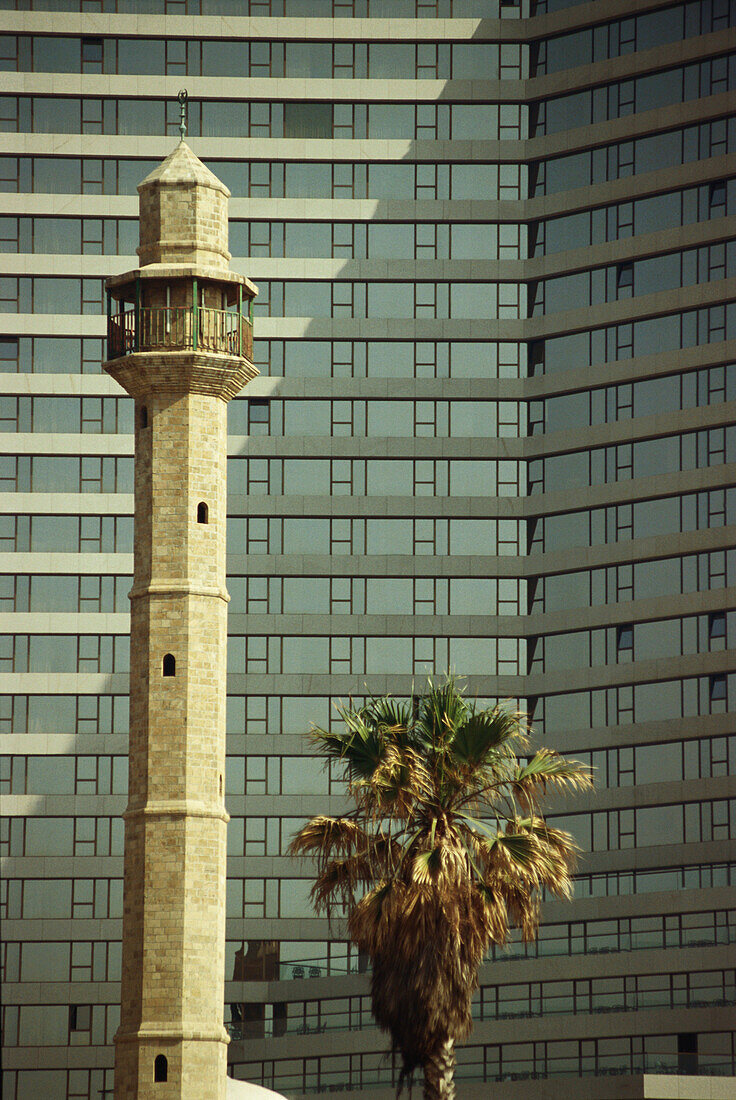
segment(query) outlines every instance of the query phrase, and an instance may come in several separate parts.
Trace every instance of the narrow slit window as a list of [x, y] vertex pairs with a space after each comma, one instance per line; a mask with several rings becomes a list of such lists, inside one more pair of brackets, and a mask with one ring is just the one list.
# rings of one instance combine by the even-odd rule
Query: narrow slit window
[[710, 675], [709, 682], [710, 696], [711, 702], [725, 700], [727, 695], [726, 687], [727, 685], [726, 676], [722, 674]]
[[709, 615], [709, 633], [710, 639], [725, 638], [726, 634], [726, 617], [724, 612], [716, 612]]
[[201, 524], [208, 524], [208, 506], [204, 501], [197, 504], [197, 522]]
[[176, 664], [175, 657], [171, 654], [165, 654], [163, 660], [163, 677], [173, 677], [176, 673]]
[[154, 1082], [166, 1082], [168, 1079], [168, 1065], [167, 1058], [161, 1054], [156, 1056], [154, 1064]]
[[270, 401], [266, 398], [250, 398], [248, 404], [249, 433], [259, 430], [256, 426], [261, 425], [265, 426], [264, 430], [268, 431], [270, 427]]
[[726, 202], [726, 184], [724, 180], [720, 180], [710, 184], [709, 191], [709, 203], [711, 208], [725, 206]]
[[617, 265], [617, 286], [618, 290], [627, 289], [633, 289], [634, 275], [634, 270], [633, 263], [629, 262], [625, 262]]
[[148, 428], [148, 413], [147, 406], [143, 405], [140, 410], [140, 428]]

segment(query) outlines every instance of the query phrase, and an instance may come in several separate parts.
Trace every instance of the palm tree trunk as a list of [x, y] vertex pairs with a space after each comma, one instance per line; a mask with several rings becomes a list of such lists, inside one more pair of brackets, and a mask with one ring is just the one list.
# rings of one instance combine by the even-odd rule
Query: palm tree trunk
[[453, 1040], [447, 1039], [433, 1057], [428, 1060], [424, 1067], [424, 1100], [455, 1100], [454, 1072], [456, 1063]]

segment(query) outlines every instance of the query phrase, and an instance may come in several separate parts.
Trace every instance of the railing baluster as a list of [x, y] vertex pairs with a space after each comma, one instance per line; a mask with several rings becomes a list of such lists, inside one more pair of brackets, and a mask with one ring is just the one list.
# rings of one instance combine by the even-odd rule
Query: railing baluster
[[249, 318], [235, 312], [199, 306], [196, 313], [192, 307], [171, 306], [149, 307], [138, 304], [111, 315], [108, 320], [108, 353], [113, 358], [129, 354], [134, 351], [161, 348], [194, 348], [198, 345], [210, 351], [252, 357], [252, 328]]

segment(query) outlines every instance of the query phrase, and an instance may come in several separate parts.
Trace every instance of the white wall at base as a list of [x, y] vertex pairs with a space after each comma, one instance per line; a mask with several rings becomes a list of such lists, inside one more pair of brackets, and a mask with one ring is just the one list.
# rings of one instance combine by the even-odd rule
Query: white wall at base
[[227, 1100], [286, 1100], [283, 1096], [261, 1086], [238, 1080], [228, 1077], [226, 1094]]

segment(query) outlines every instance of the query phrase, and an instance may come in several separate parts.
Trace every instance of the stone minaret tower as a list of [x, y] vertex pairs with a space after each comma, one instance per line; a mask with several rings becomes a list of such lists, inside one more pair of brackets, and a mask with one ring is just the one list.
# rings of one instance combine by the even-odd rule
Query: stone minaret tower
[[227, 1035], [223, 1025], [227, 813], [224, 804], [226, 657], [226, 405], [257, 372], [252, 363], [252, 329], [247, 313], [257, 287], [229, 270], [227, 207], [229, 192], [183, 142], [140, 186], [140, 268], [108, 281], [108, 359], [104, 367], [135, 399], [135, 511], [134, 578], [131, 599], [130, 776], [125, 828], [122, 1012], [116, 1040], [115, 1100], [225, 1100]]

